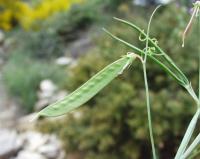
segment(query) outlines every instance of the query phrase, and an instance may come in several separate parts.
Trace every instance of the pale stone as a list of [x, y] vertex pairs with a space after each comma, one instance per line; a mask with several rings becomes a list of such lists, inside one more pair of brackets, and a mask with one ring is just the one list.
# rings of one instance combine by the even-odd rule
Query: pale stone
[[14, 131], [6, 129], [0, 129], [0, 159], [3, 159], [8, 158], [14, 155], [19, 151], [22, 146], [22, 140], [19, 139], [17, 134], [16, 131]]
[[41, 81], [40, 86], [40, 98], [44, 98], [47, 97], [52, 96], [52, 94], [56, 91], [57, 87], [56, 86], [50, 79], [46, 79], [46, 80]]
[[60, 58], [56, 59], [56, 64], [59, 65], [69, 65], [73, 63], [74, 61], [72, 58], [68, 57], [58, 57]]
[[20, 118], [19, 120], [18, 118], [17, 124], [17, 128], [21, 131], [29, 131], [34, 130], [37, 123], [37, 118], [38, 118], [37, 114], [39, 113], [32, 113], [30, 114], [29, 114]]
[[145, 6], [151, 4], [167, 4], [171, 2], [173, 0], [156, 0], [152, 1], [146, 0], [133, 0], [133, 3], [136, 5]]
[[49, 145], [40, 146], [42, 147], [38, 148], [38, 152], [50, 159], [54, 159], [58, 157], [60, 152], [59, 147], [55, 145], [51, 144], [52, 145], [47, 144]]
[[24, 150], [25, 151], [22, 151], [18, 154], [16, 158], [13, 159], [48, 159], [46, 158], [40, 154], [35, 152], [28, 151]]
[[81, 118], [83, 113], [80, 111], [75, 111], [72, 113], [75, 119], [80, 119]]
[[57, 158], [56, 159], [60, 158], [60, 157], [62, 154], [62, 147], [60, 142], [55, 135], [51, 135], [50, 137], [49, 135], [48, 141], [45, 143], [47, 144], [45, 144], [40, 147], [38, 147], [37, 152], [41, 153], [43, 155], [49, 159], [53, 159]]
[[46, 135], [41, 134], [37, 132], [30, 131], [22, 134], [21, 135], [21, 139], [22, 139], [24, 143], [24, 147], [28, 150], [32, 151], [36, 151], [38, 148], [39, 147], [46, 144], [48, 140], [48, 136]]

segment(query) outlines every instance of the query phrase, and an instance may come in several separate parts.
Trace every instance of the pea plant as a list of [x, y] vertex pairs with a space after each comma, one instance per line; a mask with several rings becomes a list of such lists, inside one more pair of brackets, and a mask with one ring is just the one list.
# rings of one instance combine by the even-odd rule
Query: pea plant
[[[63, 115], [70, 112], [79, 107], [85, 103], [93, 97], [116, 77], [124, 72], [134, 61], [134, 60], [139, 59], [141, 62], [143, 70], [144, 81], [146, 96], [147, 116], [148, 120], [149, 132], [150, 139], [153, 159], [157, 159], [158, 155], [156, 154], [156, 150], [154, 142], [152, 121], [151, 118], [151, 109], [149, 92], [146, 66], [147, 60], [150, 60], [157, 64], [164, 71], [175, 80], [178, 84], [184, 88], [195, 102], [196, 104], [196, 111], [190, 122], [178, 149], [174, 159], [185, 159], [189, 157], [192, 158], [196, 156], [200, 152], [196, 151], [196, 147], [200, 144], [200, 133], [191, 141], [192, 136], [196, 126], [198, 119], [200, 115], [200, 47], [199, 50], [199, 87], [198, 96], [195, 92], [190, 81], [186, 76], [170, 57], [160, 47], [157, 40], [149, 36], [152, 19], [155, 13], [160, 7], [158, 6], [151, 15], [146, 32], [134, 24], [123, 19], [115, 18], [118, 22], [128, 26], [140, 34], [139, 38], [141, 42], [145, 42], [145, 48], [141, 49], [122, 39], [114, 35], [106, 29], [102, 29], [109, 35], [116, 40], [125, 45], [129, 47], [132, 51], [123, 56], [119, 59], [107, 66], [95, 75], [84, 84], [76, 90], [61, 100], [48, 106], [39, 112], [37, 116], [44, 116], [53, 117]], [[185, 43], [185, 38], [189, 30], [192, 26], [194, 20], [197, 19], [198, 25], [198, 39], [200, 36], [200, 1], [196, 1], [194, 4], [193, 11], [190, 19], [183, 34], [182, 38], [183, 42], [182, 47], [184, 47]]]

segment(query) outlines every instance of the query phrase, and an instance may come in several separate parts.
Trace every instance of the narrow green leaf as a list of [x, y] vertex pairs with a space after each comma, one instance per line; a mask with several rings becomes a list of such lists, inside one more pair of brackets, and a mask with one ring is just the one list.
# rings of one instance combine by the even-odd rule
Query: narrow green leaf
[[84, 84], [72, 93], [64, 98], [64, 99], [57, 102], [45, 108], [38, 113], [38, 116], [59, 116], [69, 112], [80, 106], [86, 102], [94, 96], [109, 83], [117, 76], [123, 72], [132, 62], [138, 55], [132, 53], [125, 56], [124, 56], [118, 60], [111, 64], [106, 67], [94, 76]]

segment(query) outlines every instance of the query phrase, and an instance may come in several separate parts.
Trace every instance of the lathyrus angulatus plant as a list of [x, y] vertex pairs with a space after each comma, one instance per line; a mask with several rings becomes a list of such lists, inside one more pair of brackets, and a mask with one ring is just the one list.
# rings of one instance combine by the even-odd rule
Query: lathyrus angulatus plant
[[[55, 103], [50, 105], [39, 112], [37, 116], [59, 116], [68, 113], [77, 108], [86, 102], [98, 93], [102, 89], [107, 85], [116, 77], [120, 74], [133, 63], [133, 61], [137, 58], [141, 61], [143, 68], [143, 73], [144, 77], [146, 94], [147, 110], [148, 121], [150, 138], [152, 150], [152, 155], [154, 159], [157, 158], [153, 135], [153, 128], [151, 120], [150, 102], [148, 84], [147, 78], [146, 63], [148, 59], [154, 62], [170, 76], [175, 79], [178, 84], [185, 88], [197, 104], [197, 110], [192, 119], [186, 131], [182, 141], [174, 158], [177, 159], [184, 159], [191, 155], [199, 143], [200, 141], [200, 134], [196, 137], [190, 145], [189, 144], [190, 141], [197, 122], [200, 115], [200, 66], [199, 69], [199, 92], [198, 96], [193, 89], [190, 81], [172, 59], [168, 56], [166, 52], [161, 49], [156, 39], [149, 36], [150, 28], [152, 19], [154, 14], [159, 7], [157, 7], [154, 11], [149, 20], [148, 27], [146, 32], [130, 22], [118, 18], [114, 18], [119, 22], [125, 24], [132, 28], [140, 34], [139, 40], [145, 43], [145, 48], [141, 49], [122, 39], [114, 35], [105, 29], [103, 30], [106, 32], [113, 38], [129, 47], [132, 53], [129, 53], [106, 67], [94, 76], [79, 88], [63, 99]], [[195, 1], [193, 9], [193, 13], [189, 22], [183, 34], [183, 47], [185, 37], [189, 29], [192, 25], [193, 20], [197, 17], [199, 26], [200, 28], [200, 1]], [[199, 151], [195, 152], [190, 158], [194, 157]], [[199, 67], [200, 65], [200, 49], [199, 51]], [[200, 32], [197, 36], [200, 37]]]

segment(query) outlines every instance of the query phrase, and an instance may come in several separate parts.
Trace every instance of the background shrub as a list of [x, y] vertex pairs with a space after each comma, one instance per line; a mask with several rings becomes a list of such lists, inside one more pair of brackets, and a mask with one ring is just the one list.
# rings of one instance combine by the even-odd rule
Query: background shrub
[[27, 1], [25, 2], [21, 0], [17, 0], [13, 2], [12, 0], [1, 0], [0, 3], [1, 10], [0, 21], [0, 28], [8, 31], [18, 24], [25, 29], [29, 30], [39, 26], [35, 25], [39, 22], [37, 21], [42, 21], [55, 14], [56, 13], [63, 11], [69, 10], [70, 7], [75, 3], [79, 3], [82, 1], [78, 0], [53, 0], [33, 1]]
[[57, 84], [58, 84], [61, 88], [66, 78], [66, 74], [64, 69], [57, 66], [54, 63], [45, 61], [37, 61], [31, 58], [27, 55], [25, 54], [21, 54], [21, 52], [17, 52], [13, 54], [12, 55], [7, 63], [4, 67], [3, 72], [3, 77], [6, 85], [10, 93], [18, 98], [21, 105], [23, 105], [25, 109], [29, 112], [33, 111], [35, 102], [37, 101], [37, 92], [39, 89], [39, 85], [42, 80], [47, 79], [51, 79]]

